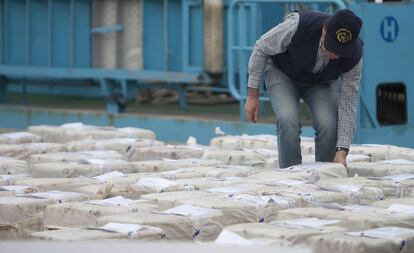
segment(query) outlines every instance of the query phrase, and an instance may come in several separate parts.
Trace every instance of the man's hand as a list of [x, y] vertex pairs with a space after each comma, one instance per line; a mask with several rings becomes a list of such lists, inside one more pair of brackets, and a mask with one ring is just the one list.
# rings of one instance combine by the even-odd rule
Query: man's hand
[[343, 164], [347, 169], [346, 156], [347, 158], [347, 152], [342, 150], [338, 151], [337, 151], [334, 158], [333, 162], [335, 163], [339, 163]]
[[248, 90], [248, 95], [245, 106], [245, 110], [246, 118], [247, 118], [249, 122], [257, 123], [259, 119], [259, 114], [260, 110], [259, 109], [260, 105], [259, 98], [259, 94], [258, 89], [250, 88]]

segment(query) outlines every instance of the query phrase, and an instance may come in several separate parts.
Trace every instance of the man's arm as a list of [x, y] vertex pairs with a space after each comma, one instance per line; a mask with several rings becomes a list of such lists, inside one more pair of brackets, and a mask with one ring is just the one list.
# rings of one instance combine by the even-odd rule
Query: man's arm
[[274, 27], [262, 36], [257, 40], [251, 56], [249, 60], [249, 74], [248, 87], [253, 88], [258, 88], [262, 79], [263, 73], [269, 56], [279, 54], [285, 51], [289, 45], [293, 36], [296, 32], [298, 26], [299, 20], [299, 13], [291, 13], [286, 19], [285, 21]]
[[[349, 150], [355, 133], [356, 123], [356, 100], [358, 95], [359, 85], [360, 80], [362, 72], [363, 60], [361, 59], [356, 66], [349, 71], [342, 74], [340, 78], [339, 89], [338, 121], [337, 130], [337, 147], [345, 148]], [[344, 163], [342, 164], [346, 165], [346, 157], [347, 153], [343, 151], [337, 151], [334, 161]], [[342, 162], [340, 161], [345, 160]]]
[[258, 122], [259, 108], [259, 97], [258, 88], [263, 77], [263, 73], [268, 59], [270, 55], [276, 55], [285, 51], [289, 45], [293, 36], [296, 32], [299, 21], [299, 13], [292, 13], [287, 17], [285, 21], [273, 28], [262, 36], [257, 40], [249, 61], [249, 66], [248, 95], [245, 106], [245, 114], [248, 121], [256, 123]]

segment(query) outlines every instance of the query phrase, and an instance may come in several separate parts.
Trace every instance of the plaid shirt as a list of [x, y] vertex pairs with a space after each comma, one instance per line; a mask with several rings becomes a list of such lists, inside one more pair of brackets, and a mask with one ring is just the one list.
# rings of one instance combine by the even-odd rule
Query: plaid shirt
[[[268, 56], [282, 53], [286, 50], [290, 43], [292, 38], [296, 32], [299, 22], [299, 13], [291, 13], [286, 20], [273, 28], [262, 36], [256, 43], [249, 61], [249, 74], [248, 87], [254, 88], [258, 88], [263, 77], [263, 74], [266, 64], [273, 64]], [[337, 147], [344, 147], [349, 149], [355, 132], [356, 112], [356, 99], [358, 95], [359, 82], [361, 78], [363, 60], [361, 59], [354, 68], [347, 72], [342, 74], [339, 78], [339, 95], [338, 114], [337, 137]], [[324, 38], [324, 33], [321, 38], [317, 54], [316, 63], [312, 72], [317, 73], [323, 69], [329, 63], [329, 59], [322, 53], [322, 49]]]

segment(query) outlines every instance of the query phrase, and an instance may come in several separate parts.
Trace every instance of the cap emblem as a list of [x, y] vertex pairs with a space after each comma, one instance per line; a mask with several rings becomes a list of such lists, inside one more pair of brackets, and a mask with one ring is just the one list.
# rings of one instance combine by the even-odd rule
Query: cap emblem
[[336, 31], [337, 40], [341, 43], [347, 43], [352, 40], [352, 33], [348, 30], [344, 28], [342, 28]]

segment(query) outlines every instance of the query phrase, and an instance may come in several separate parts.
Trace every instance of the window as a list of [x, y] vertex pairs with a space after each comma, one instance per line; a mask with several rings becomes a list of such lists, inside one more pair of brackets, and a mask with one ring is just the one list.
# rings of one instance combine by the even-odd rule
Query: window
[[377, 119], [380, 125], [397, 125], [406, 124], [407, 120], [407, 103], [406, 88], [403, 83], [384, 83], [377, 86], [376, 96], [377, 102]]

